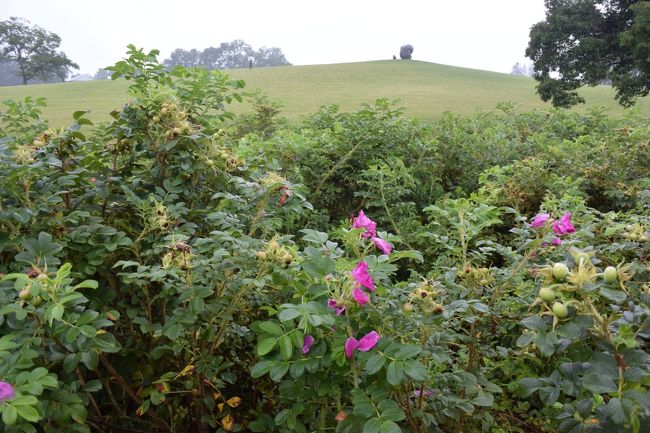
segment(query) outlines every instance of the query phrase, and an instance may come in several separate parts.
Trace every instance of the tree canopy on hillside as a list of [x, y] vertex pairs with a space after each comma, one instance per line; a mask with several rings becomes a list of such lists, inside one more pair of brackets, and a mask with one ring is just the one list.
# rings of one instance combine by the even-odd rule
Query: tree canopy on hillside
[[78, 65], [71, 61], [64, 53], [57, 50], [61, 43], [61, 38], [57, 35], [31, 23], [23, 18], [12, 17], [8, 20], [0, 21], [0, 62], [8, 64], [16, 64], [15, 73], [22, 78], [22, 84], [27, 84], [29, 80], [38, 79], [46, 81], [55, 77], [63, 82], [72, 69], [79, 69]]
[[249, 63], [248, 58], [253, 57], [255, 65], [259, 67], [272, 66], [290, 65], [280, 48], [274, 47], [269, 48], [263, 47], [256, 51], [248, 44], [242, 40], [233, 40], [235, 41], [222, 43], [217, 47], [209, 47], [201, 51], [196, 49], [186, 50], [179, 48], [173, 51], [168, 59], [164, 60], [163, 63], [166, 67], [170, 68], [177, 65], [181, 65], [187, 67], [203, 67], [209, 70], [213, 70], [230, 69], [248, 67]]
[[544, 101], [551, 101], [554, 106], [568, 107], [585, 101], [575, 90], [584, 85], [594, 86], [604, 82], [611, 82], [616, 91], [616, 98], [620, 104], [627, 107], [633, 105], [637, 97], [646, 96], [650, 90], [650, 1], [628, 0], [545, 0], [547, 18], [531, 27], [530, 40], [525, 54], [534, 61], [535, 78], [539, 83], [536, 90]]

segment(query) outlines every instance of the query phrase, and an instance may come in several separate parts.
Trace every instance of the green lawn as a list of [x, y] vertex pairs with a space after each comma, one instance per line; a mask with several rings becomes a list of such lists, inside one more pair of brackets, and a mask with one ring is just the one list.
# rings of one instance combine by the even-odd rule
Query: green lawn
[[[535, 93], [535, 81], [529, 78], [417, 61], [386, 60], [343, 64], [300, 66], [232, 70], [228, 72], [233, 78], [246, 80], [248, 90], [260, 89], [282, 105], [283, 115], [291, 121], [317, 110], [321, 105], [338, 103], [342, 110], [355, 110], [361, 103], [371, 102], [380, 97], [399, 100], [399, 105], [405, 107], [407, 115], [425, 120], [435, 120], [444, 112], [472, 113], [477, 110], [493, 110], [498, 102], [511, 101], [522, 110], [550, 107], [550, 104], [543, 103]], [[55, 126], [68, 124], [72, 121], [71, 113], [77, 110], [92, 109], [90, 118], [97, 121], [109, 119], [108, 113], [128, 100], [126, 81], [98, 81], [61, 83], [0, 88], [0, 101], [9, 98], [21, 98], [27, 95], [44, 96], [48, 99], [48, 105], [43, 115]], [[613, 90], [605, 86], [583, 89], [587, 104], [576, 107], [579, 112], [594, 106], [606, 106], [612, 115], [621, 115], [624, 110], [615, 102]], [[650, 115], [650, 97], [638, 101], [637, 107], [645, 115]], [[239, 113], [247, 108], [237, 103], [233, 110]]]

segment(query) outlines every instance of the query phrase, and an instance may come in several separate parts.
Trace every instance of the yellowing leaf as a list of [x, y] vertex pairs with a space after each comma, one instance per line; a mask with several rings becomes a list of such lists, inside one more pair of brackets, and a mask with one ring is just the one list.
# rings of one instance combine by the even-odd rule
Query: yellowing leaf
[[221, 413], [222, 412], [224, 407], [224, 403], [219, 403], [218, 406], [219, 413]]
[[237, 397], [233, 397], [226, 401], [229, 406], [234, 408], [240, 405], [241, 401], [242, 401], [241, 398]]
[[193, 371], [194, 369], [194, 365], [190, 364], [189, 364], [175, 377], [178, 378], [179, 378], [187, 375]]
[[229, 431], [231, 431], [233, 426], [234, 422], [233, 418], [229, 415], [228, 415], [221, 420], [221, 424], [224, 430]]

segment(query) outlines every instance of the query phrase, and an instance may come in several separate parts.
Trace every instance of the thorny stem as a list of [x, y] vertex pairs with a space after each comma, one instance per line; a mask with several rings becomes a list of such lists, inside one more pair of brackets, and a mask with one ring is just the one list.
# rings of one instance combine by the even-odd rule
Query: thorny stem
[[490, 300], [489, 305], [491, 305], [497, 300], [501, 293], [501, 289], [507, 288], [509, 283], [515, 275], [517, 275], [524, 265], [526, 265], [531, 258], [536, 252], [538, 248], [534, 248], [528, 252], [510, 273], [507, 277], [502, 284], [496, 287]]
[[354, 154], [357, 148], [363, 143], [359, 142], [340, 160], [330, 169], [330, 171], [323, 176], [314, 193], [314, 197], [318, 196], [322, 188], [325, 183], [336, 171], [339, 168]]
[[[379, 190], [384, 208], [394, 230], [397, 235], [401, 235], [400, 231], [396, 224], [391, 212], [388, 206], [384, 191], [384, 176], [382, 171], [380, 179], [380, 186]], [[404, 240], [404, 244], [410, 249], [412, 250], [414, 249], [408, 242]]]
[[459, 221], [458, 230], [459, 238], [461, 243], [463, 268], [467, 268], [468, 265], [467, 260], [467, 253], [468, 247], [466, 238], [466, 234], [464, 224], [464, 214], [462, 210], [459, 210], [458, 213]]
[[256, 226], [261, 219], [265, 210], [271, 194], [271, 191], [267, 191], [262, 200], [257, 206], [258, 210], [254, 217], [251, 221], [251, 227], [248, 235], [252, 237], [256, 231]]
[[[118, 384], [133, 401], [139, 405], [142, 405], [142, 400], [135, 392], [122, 376], [119, 372], [117, 372], [108, 359], [103, 353], [99, 356], [101, 362]], [[170, 427], [155, 411], [152, 407], [149, 407], [148, 412], [158, 426], [166, 432], [172, 433], [172, 430]]]

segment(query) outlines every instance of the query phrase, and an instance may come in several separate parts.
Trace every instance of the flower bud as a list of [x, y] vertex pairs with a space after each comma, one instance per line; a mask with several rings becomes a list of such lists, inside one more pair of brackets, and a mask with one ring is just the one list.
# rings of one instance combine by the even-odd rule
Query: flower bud
[[553, 275], [556, 280], [561, 282], [565, 280], [569, 271], [569, 270], [566, 264], [562, 262], [559, 262], [554, 264], [553, 269]]
[[539, 291], [539, 297], [545, 302], [549, 303], [554, 301], [556, 296], [556, 295], [555, 291], [550, 288], [546, 287], [542, 287]]
[[604, 271], [604, 275], [603, 273], [605, 283], [610, 284], [615, 284], [618, 280], [618, 272], [616, 268], [612, 266], [608, 266]]
[[553, 314], [559, 319], [563, 319], [567, 317], [568, 315], [568, 310], [566, 306], [563, 303], [559, 302], [555, 302], [552, 307]]

